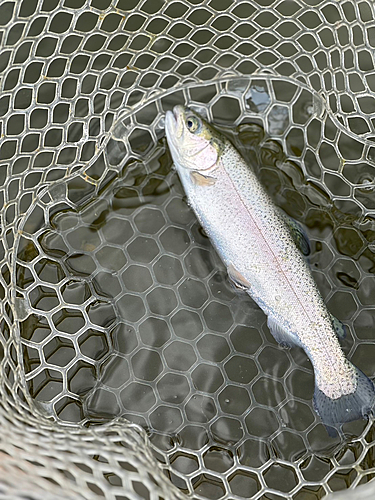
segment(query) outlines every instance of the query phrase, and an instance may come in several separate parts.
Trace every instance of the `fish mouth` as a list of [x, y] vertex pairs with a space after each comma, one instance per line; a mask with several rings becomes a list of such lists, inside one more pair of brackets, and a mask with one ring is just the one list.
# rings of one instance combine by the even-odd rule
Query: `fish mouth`
[[174, 117], [175, 117], [177, 122], [182, 118], [187, 108], [181, 105], [177, 105], [173, 107], [173, 111]]
[[179, 114], [178, 106], [174, 106], [172, 110], [172, 112], [177, 123], [178, 120]]
[[165, 133], [167, 141], [174, 163], [176, 163], [178, 159], [179, 155], [179, 150], [178, 143], [179, 145], [179, 140], [182, 134], [182, 127], [178, 122], [178, 116], [174, 109], [172, 111], [170, 110], [166, 111], [165, 120]]
[[177, 105], [173, 107], [173, 115], [175, 119], [176, 128], [175, 130], [177, 138], [179, 138], [182, 136], [184, 127], [183, 125], [184, 121], [185, 109], [182, 105]]
[[165, 126], [166, 134], [168, 142], [173, 142], [181, 137], [183, 132], [183, 113], [184, 109], [183, 106], [178, 105], [173, 107], [173, 111], [167, 110], [165, 118]]
[[173, 112], [168, 110], [167, 112], [166, 110], [165, 121], [165, 130], [168, 141], [172, 140], [174, 134], [177, 128], [177, 121]]

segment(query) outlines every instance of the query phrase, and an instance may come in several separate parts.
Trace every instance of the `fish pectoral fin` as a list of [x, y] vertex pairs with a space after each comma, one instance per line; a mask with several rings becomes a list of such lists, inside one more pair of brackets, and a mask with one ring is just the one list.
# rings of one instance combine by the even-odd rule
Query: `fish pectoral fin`
[[247, 290], [249, 289], [251, 285], [250, 284], [242, 274], [238, 272], [232, 264], [229, 264], [227, 271], [229, 277], [233, 284], [238, 288], [242, 290]]
[[330, 313], [332, 323], [335, 331], [340, 342], [344, 340], [346, 338], [347, 332], [347, 328], [341, 321], [331, 314]]
[[272, 318], [268, 317], [267, 321], [267, 325], [271, 333], [280, 346], [286, 348], [290, 348], [295, 347], [300, 345], [298, 341], [295, 336], [290, 333], [283, 328]]
[[280, 213], [288, 226], [292, 237], [296, 245], [304, 256], [308, 256], [311, 252], [310, 243], [307, 235], [302, 225], [297, 221], [293, 218], [288, 215], [282, 210], [280, 208]]
[[191, 171], [190, 176], [194, 184], [201, 186], [211, 186], [215, 184], [216, 180], [214, 177], [206, 176], [196, 171]]

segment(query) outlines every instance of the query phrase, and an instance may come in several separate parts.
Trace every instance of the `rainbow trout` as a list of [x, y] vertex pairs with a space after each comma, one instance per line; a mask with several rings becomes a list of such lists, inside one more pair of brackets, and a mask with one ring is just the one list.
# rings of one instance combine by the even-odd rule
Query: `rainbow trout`
[[308, 243], [300, 225], [276, 207], [254, 173], [228, 139], [219, 133], [201, 117], [190, 109], [179, 105], [166, 113], [165, 131], [172, 157], [190, 204], [225, 265], [230, 279], [252, 297], [268, 317], [268, 327], [278, 343], [287, 347], [298, 346], [304, 349], [313, 366], [315, 378], [314, 407], [332, 436], [342, 423], [370, 416], [375, 394], [373, 383], [360, 370], [347, 360], [339, 344], [338, 337], [343, 331], [343, 325], [330, 315], [314, 281], [308, 264], [300, 249], [306, 250]]

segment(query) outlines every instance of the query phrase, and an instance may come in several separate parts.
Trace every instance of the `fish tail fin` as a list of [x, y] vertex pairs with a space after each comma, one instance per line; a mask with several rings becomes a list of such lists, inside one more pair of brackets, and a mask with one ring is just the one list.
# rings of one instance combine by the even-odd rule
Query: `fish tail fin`
[[356, 381], [357, 381], [355, 390], [351, 393], [343, 395], [337, 399], [333, 399], [328, 396], [316, 386], [315, 387], [313, 403], [315, 410], [321, 418], [324, 425], [325, 425], [330, 436], [335, 436], [341, 425], [345, 423], [360, 419], [367, 418], [372, 414], [372, 410], [375, 402], [375, 390], [373, 382], [360, 370], [355, 366], [355, 371]]

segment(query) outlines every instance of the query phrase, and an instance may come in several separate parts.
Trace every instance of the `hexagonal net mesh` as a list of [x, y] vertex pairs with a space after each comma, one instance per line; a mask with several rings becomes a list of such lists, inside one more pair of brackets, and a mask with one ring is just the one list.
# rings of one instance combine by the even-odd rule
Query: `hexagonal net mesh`
[[311, 269], [331, 312], [349, 326], [344, 348], [348, 357], [370, 376], [374, 376], [373, 355], [375, 240], [375, 123], [374, 72], [375, 12], [370, 1], [236, 0], [4, 0], [0, 3], [2, 90], [0, 101], [2, 135], [0, 140], [1, 212], [0, 269], [1, 321], [0, 438], [2, 498], [54, 498], [165, 499], [193, 497], [215, 499], [320, 499], [326, 494], [369, 482], [374, 476], [372, 423], [356, 422], [344, 426], [345, 438], [329, 439], [312, 408], [313, 375], [309, 361], [301, 350], [285, 351], [278, 347], [267, 329], [265, 316], [249, 298], [230, 287], [225, 269], [188, 206], [164, 140], [164, 113], [176, 103], [189, 103], [221, 128], [254, 166], [278, 205], [306, 225], [312, 246]]

